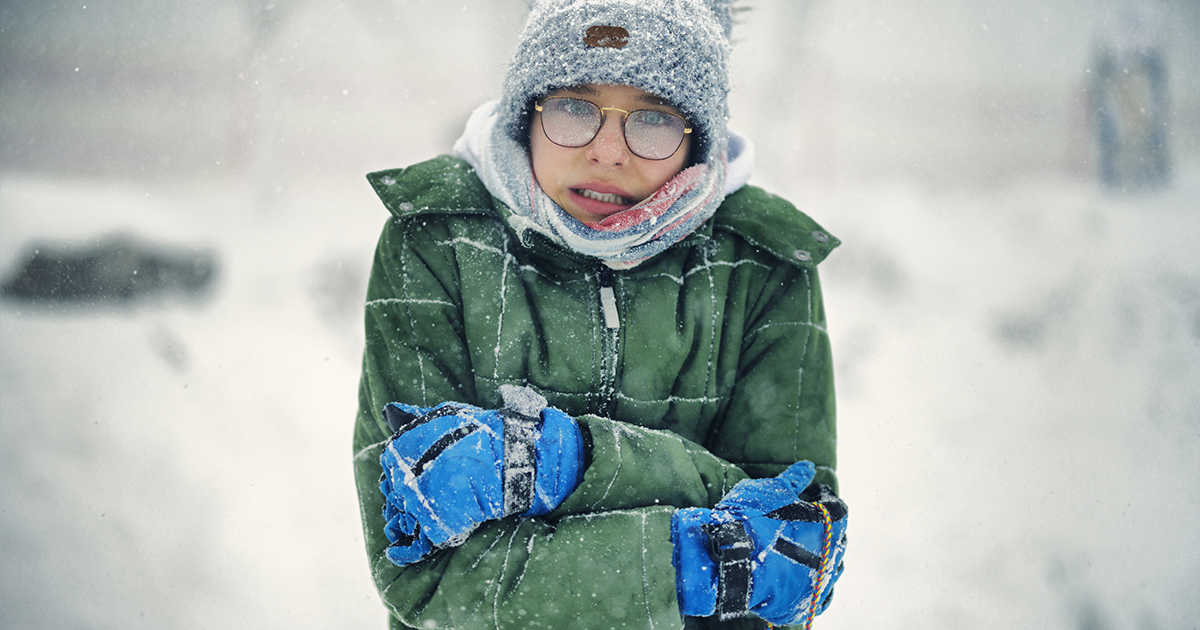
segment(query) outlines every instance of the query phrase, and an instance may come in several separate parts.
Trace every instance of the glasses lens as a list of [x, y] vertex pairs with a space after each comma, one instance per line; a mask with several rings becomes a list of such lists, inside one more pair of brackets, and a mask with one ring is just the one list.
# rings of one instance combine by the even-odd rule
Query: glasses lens
[[665, 112], [650, 110], [637, 110], [628, 116], [625, 126], [625, 137], [630, 150], [635, 154], [645, 159], [656, 160], [666, 159], [675, 153], [680, 146], [685, 134], [686, 123], [682, 118]]
[[548, 139], [556, 144], [567, 147], [580, 147], [588, 144], [596, 136], [601, 124], [601, 112], [598, 106], [588, 101], [570, 98], [550, 98], [543, 103], [541, 114], [542, 127]]

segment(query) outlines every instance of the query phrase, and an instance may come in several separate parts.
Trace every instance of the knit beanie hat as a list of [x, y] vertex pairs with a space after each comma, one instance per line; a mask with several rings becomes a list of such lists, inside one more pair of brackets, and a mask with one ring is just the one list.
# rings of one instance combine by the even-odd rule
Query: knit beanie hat
[[527, 145], [532, 102], [556, 90], [586, 84], [610, 84], [629, 85], [663, 98], [677, 107], [696, 130], [693, 147], [694, 163], [705, 163], [719, 158], [726, 142], [729, 40], [732, 27], [731, 0], [535, 0], [505, 79], [498, 120], [515, 140]]

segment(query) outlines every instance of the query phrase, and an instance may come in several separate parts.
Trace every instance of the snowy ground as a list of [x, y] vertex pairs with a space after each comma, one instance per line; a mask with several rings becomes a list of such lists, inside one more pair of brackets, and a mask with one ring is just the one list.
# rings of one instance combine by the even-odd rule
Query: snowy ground
[[949, 628], [1195, 628], [1200, 626], [1200, 300], [1200, 174], [1193, 168], [1172, 192], [1141, 198], [1106, 197], [1087, 186], [1054, 181], [1030, 182], [997, 190], [939, 194], [911, 189], [876, 190], [828, 201], [856, 217], [842, 232], [848, 244], [829, 261], [826, 281], [840, 386], [840, 471], [855, 521], [852, 550], [856, 571], [839, 584], [839, 606], [827, 618], [828, 627]]
[[[1179, 124], [1181, 157], [1172, 187], [1152, 194], [1113, 194], [1100, 191], [1069, 154], [1074, 142], [1087, 142], [1068, 84], [1086, 63], [1086, 29], [1067, 32], [1093, 4], [1016, 2], [979, 26], [994, 3], [948, 3], [931, 21], [910, 2], [799, 3], [758, 2], [735, 47], [734, 123], [759, 143], [758, 182], [794, 201], [846, 242], [822, 267], [839, 387], [840, 477], [853, 519], [846, 573], [819, 628], [1200, 629], [1200, 233], [1200, 172], [1194, 132]], [[0, 275], [9, 272], [28, 244], [41, 239], [88, 241], [119, 230], [158, 242], [216, 249], [221, 265], [219, 283], [208, 300], [84, 310], [0, 303], [0, 628], [383, 628], [385, 615], [370, 584], [351, 477], [350, 444], [361, 342], [360, 303], [373, 244], [386, 215], [361, 176], [368, 169], [401, 166], [445, 150], [473, 105], [497, 92], [499, 69], [517, 28], [489, 11], [495, 2], [305, 3], [270, 41], [275, 87], [261, 90], [257, 124], [244, 124], [234, 93], [251, 82], [240, 73], [220, 90], [178, 82], [106, 86], [111, 37], [88, 20], [104, 15], [110, 28], [140, 29], [116, 9], [159, 4], [126, 2], [45, 5], [73, 29], [58, 38], [6, 30], [7, 41], [29, 41], [29, 76], [7, 75], [5, 168], [0, 169]], [[156, 13], [155, 32], [128, 34], [147, 69], [169, 40], [195, 47], [164, 50], [226, 70], [240, 42], [233, 2], [171, 3], [186, 14]], [[367, 6], [420, 7], [422, 20], [362, 20]], [[222, 147], [267, 140], [277, 133], [275, 151], [245, 152], [239, 169], [212, 164], [237, 158]], [[50, 62], [63, 63], [57, 92], [41, 92], [35, 79]], [[1044, 26], [1030, 29], [1025, 15], [1035, 4]], [[808, 32], [775, 17], [795, 12]]]
[[221, 257], [220, 285], [208, 302], [76, 312], [3, 303], [0, 308], [0, 524], [5, 560], [0, 576], [0, 626], [8, 628], [300, 628], [383, 627], [384, 614], [369, 581], [350, 469], [350, 429], [354, 415], [360, 302], [373, 240], [384, 216], [370, 201], [366, 185], [306, 190], [304, 203], [288, 203], [286, 217], [256, 213], [245, 195], [213, 181], [147, 188], [128, 183], [65, 181], [4, 174], [0, 196], [0, 234], [6, 259], [29, 237], [78, 238], [133, 228], [139, 236], [166, 242], [215, 246]]
[[[813, 192], [800, 198], [848, 243], [824, 267], [839, 379], [842, 480], [854, 519], [851, 553], [836, 605], [820, 620], [824, 628], [1196, 628], [1200, 613], [1200, 302], [1200, 173], [1193, 164], [1170, 191], [1144, 196], [1104, 196], [1088, 185], [1038, 180], [991, 190], [934, 190], [899, 184]], [[20, 245], [35, 237], [81, 238], [129, 227], [160, 241], [215, 246], [223, 260], [220, 288], [207, 302], [82, 311], [0, 303], [0, 530], [6, 559], [0, 577], [4, 627], [312, 628], [381, 626], [383, 615], [368, 580], [348, 462], [359, 347], [357, 309], [373, 239], [384, 215], [362, 182], [306, 182], [269, 215], [254, 208], [245, 190], [228, 182], [135, 183], [51, 178], [5, 172], [0, 193], [0, 247], [8, 269]]]

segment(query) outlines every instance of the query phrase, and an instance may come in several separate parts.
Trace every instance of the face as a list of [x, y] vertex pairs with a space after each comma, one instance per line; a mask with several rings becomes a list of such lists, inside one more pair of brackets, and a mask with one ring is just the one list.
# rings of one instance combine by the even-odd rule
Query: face
[[[597, 135], [588, 145], [576, 148], [563, 147], [555, 144], [546, 137], [541, 124], [540, 113], [535, 112], [530, 128], [530, 150], [534, 175], [541, 189], [571, 216], [586, 224], [593, 224], [636, 205], [651, 195], [682, 170], [687, 162], [691, 139], [689, 133], [676, 153], [664, 160], [647, 160], [631, 153], [624, 139], [621, 113], [609, 110]], [[679, 110], [657, 97], [634, 87], [619, 85], [587, 85], [553, 92], [550, 96], [566, 96], [588, 100], [602, 107], [612, 107], [627, 111], [648, 109], [680, 114]]]

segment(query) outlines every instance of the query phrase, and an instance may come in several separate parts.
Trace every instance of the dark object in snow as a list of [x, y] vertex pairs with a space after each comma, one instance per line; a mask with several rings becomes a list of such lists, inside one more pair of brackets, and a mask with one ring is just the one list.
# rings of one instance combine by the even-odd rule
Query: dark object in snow
[[1104, 185], [1116, 189], [1159, 187], [1167, 183], [1171, 175], [1171, 161], [1168, 146], [1168, 111], [1167, 70], [1162, 41], [1164, 22], [1161, 8], [1155, 0], [1129, 0], [1117, 8], [1103, 25], [1093, 52], [1093, 78], [1091, 104], [1094, 119], [1099, 175]]
[[43, 302], [107, 303], [129, 304], [153, 296], [172, 294], [177, 296], [196, 297], [204, 295], [211, 286], [216, 276], [216, 257], [211, 251], [167, 246], [137, 240], [125, 235], [113, 235], [88, 245], [41, 244], [30, 248], [15, 272], [3, 281], [0, 292], [4, 297]]

